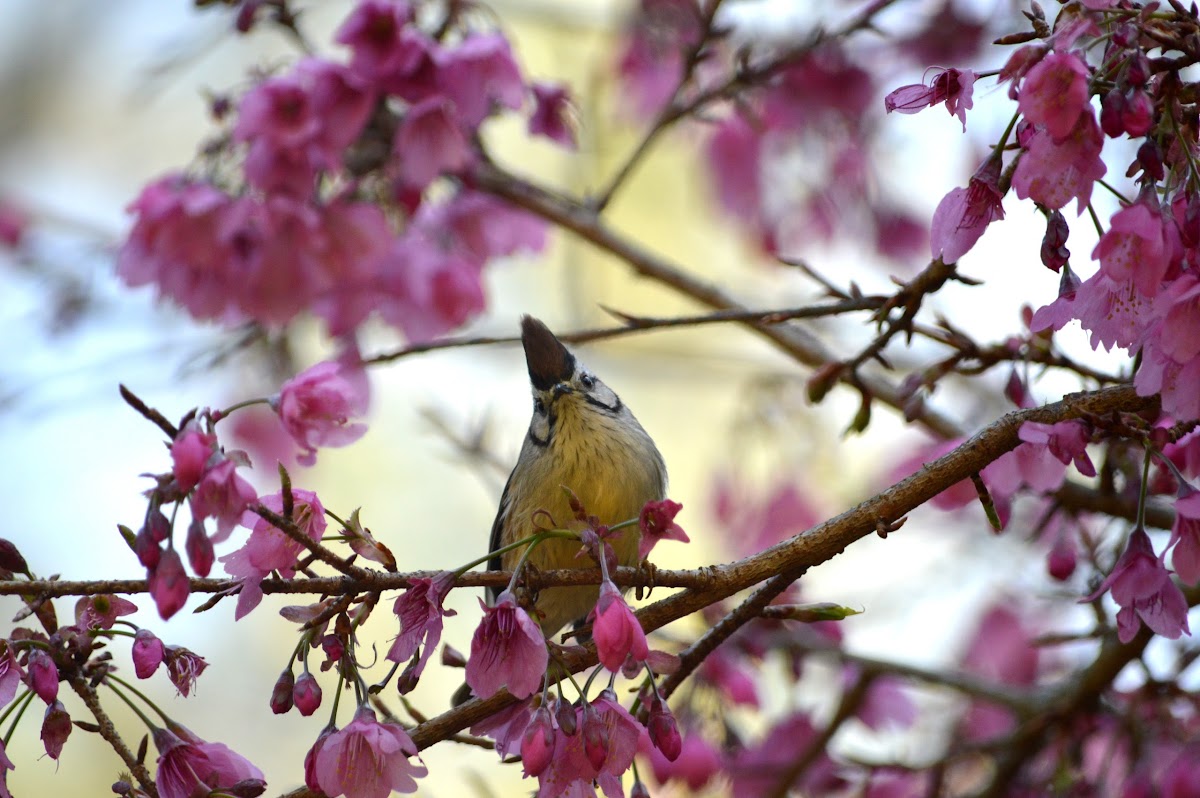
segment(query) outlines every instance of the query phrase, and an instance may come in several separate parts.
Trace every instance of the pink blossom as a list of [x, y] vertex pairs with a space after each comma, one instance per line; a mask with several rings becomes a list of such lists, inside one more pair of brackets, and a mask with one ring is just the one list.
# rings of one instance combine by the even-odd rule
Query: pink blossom
[[322, 698], [322, 692], [319, 684], [314, 676], [306, 670], [296, 681], [293, 690], [293, 702], [301, 715], [307, 717], [312, 715], [320, 706]]
[[140, 679], [149, 678], [158, 668], [163, 661], [165, 654], [164, 645], [160, 639], [147, 629], [138, 629], [135, 634], [131, 652], [136, 675]]
[[298, 458], [302, 464], [313, 465], [318, 446], [339, 447], [353, 443], [366, 432], [366, 424], [350, 423], [350, 419], [365, 414], [369, 404], [369, 384], [362, 366], [348, 358], [340, 361], [325, 361], [312, 366], [284, 383], [278, 396], [271, 404], [276, 409], [285, 428], [304, 451]]
[[[798, 712], [779, 721], [758, 744], [742, 749], [727, 766], [733, 785], [733, 794], [743, 798], [763, 798], [772, 794], [778, 785], [780, 776], [794, 760], [796, 751], [803, 751], [815, 739], [817, 732], [808, 716]], [[826, 795], [835, 793], [844, 783], [838, 773], [838, 766], [822, 751], [797, 781], [796, 786], [803, 794]]]
[[[592, 782], [596, 782], [608, 797], [622, 795], [620, 778], [629, 768], [637, 751], [641, 727], [616, 699], [612, 691], [604, 691], [594, 702], [572, 709], [578, 731], [569, 735], [560, 730], [555, 736], [554, 752], [549, 765], [539, 777], [539, 788], [536, 794], [537, 798], [551, 798], [569, 793], [570, 789], [589, 788]], [[594, 744], [591, 758], [588, 751], [588, 739], [584, 729], [590, 719], [594, 734], [591, 739]]]
[[1139, 527], [1131, 534], [1126, 548], [1108, 576], [1094, 592], [1080, 601], [1093, 601], [1106, 591], [1111, 591], [1112, 598], [1121, 608], [1117, 615], [1118, 637], [1124, 643], [1131, 641], [1139, 631], [1139, 617], [1152, 631], [1169, 639], [1177, 639], [1184, 633], [1189, 632], [1187, 602], [1180, 588], [1172, 581], [1161, 556], [1155, 556], [1149, 536]]
[[946, 263], [955, 263], [972, 248], [992, 221], [1005, 218], [1001, 203], [1002, 197], [998, 187], [1001, 163], [997, 158], [989, 158], [980, 167], [970, 180], [967, 188], [957, 188], [952, 190], [942, 199], [934, 213], [930, 232], [932, 257], [941, 259]]
[[228, 789], [241, 782], [250, 781], [265, 783], [262, 772], [243, 757], [222, 744], [205, 742], [183, 727], [173, 726], [171, 730], [156, 728], [153, 732], [154, 743], [159, 752], [155, 782], [160, 798], [194, 798], [198, 795], [205, 795], [214, 790]]
[[400, 623], [400, 631], [386, 655], [387, 659], [397, 663], [404, 663], [415, 655], [424, 640], [424, 646], [412, 677], [419, 678], [428, 660], [440, 640], [443, 627], [442, 618], [455, 615], [456, 611], [443, 609], [443, 603], [455, 580], [454, 572], [445, 571], [434, 578], [415, 578], [407, 590], [396, 599], [392, 608]]
[[1109, 228], [1100, 239], [1091, 256], [1100, 261], [1102, 271], [1116, 283], [1132, 283], [1143, 296], [1152, 297], [1157, 294], [1168, 267], [1168, 257], [1163, 220], [1152, 193], [1144, 199], [1122, 209], [1113, 215]]
[[500, 33], [471, 33], [455, 46], [439, 51], [435, 59], [440, 70], [439, 83], [445, 93], [453, 102], [464, 125], [469, 129], [476, 128], [491, 112], [494, 104], [516, 110], [524, 104], [525, 86], [507, 40]]
[[402, 0], [365, 0], [359, 3], [335, 34], [335, 40], [350, 47], [352, 51], [351, 68], [366, 79], [379, 82], [410, 73], [415, 67], [419, 56], [410, 46], [404, 35], [413, 19], [412, 8]]
[[[267, 520], [249, 511], [241, 522], [252, 529], [245, 546], [220, 558], [227, 573], [241, 579], [242, 583], [235, 614], [236, 619], [242, 618], [259, 604], [263, 595], [260, 582], [275, 570], [284, 578], [293, 578], [296, 563], [304, 547]], [[293, 506], [292, 521], [312, 542], [320, 542], [326, 527], [325, 510], [316, 494], [308, 490], [292, 489]], [[261, 499], [262, 505], [278, 514], [283, 513], [283, 498], [281, 492]]]
[[24, 210], [8, 201], [0, 198], [0, 246], [15, 249], [19, 247], [30, 225], [30, 217]]
[[201, 480], [210, 458], [216, 451], [216, 435], [202, 433], [197, 425], [193, 422], [181, 429], [170, 448], [175, 481], [180, 490], [188, 492]]
[[1055, 52], [1048, 55], [1027, 71], [1020, 93], [1019, 109], [1027, 121], [1034, 124], [1042, 124], [1055, 140], [1061, 140], [1071, 133], [1080, 115], [1088, 104], [1088, 86], [1089, 72], [1086, 64], [1074, 53]]
[[5, 706], [14, 698], [18, 685], [24, 680], [25, 675], [21, 666], [17, 659], [13, 645], [8, 639], [0, 638], [0, 708]]
[[400, 328], [410, 342], [417, 343], [436, 339], [480, 313], [486, 305], [481, 278], [480, 266], [460, 253], [446, 250], [436, 239], [428, 237], [421, 231], [410, 228], [408, 236], [393, 250], [397, 261], [383, 277], [380, 313], [384, 320]]
[[148, 570], [148, 583], [149, 591], [163, 620], [168, 619], [183, 607], [190, 592], [190, 585], [179, 554], [174, 548], [166, 548], [161, 554], [155, 567]]
[[626, 39], [616, 66], [617, 71], [624, 85], [623, 98], [640, 117], [649, 117], [658, 112], [673, 96], [683, 67], [683, 55], [689, 45], [696, 42], [700, 34], [698, 7], [689, 0], [645, 0], [638, 4], [638, 13], [632, 17], [624, 32]]
[[718, 200], [724, 210], [746, 221], [762, 220], [762, 131], [754, 127], [738, 113], [717, 122], [707, 145], [707, 157]]
[[1081, 283], [1068, 264], [1064, 264], [1060, 276], [1058, 296], [1053, 302], [1038, 309], [1033, 315], [1029, 323], [1030, 331], [1036, 333], [1048, 330], [1056, 331], [1061, 329], [1074, 318], [1074, 303]]
[[598, 600], [594, 612], [593, 634], [600, 662], [609, 670], [615, 673], [620, 671], [627, 658], [632, 657], [635, 662], [643, 662], [649, 653], [645, 635], [639, 622], [631, 609], [624, 600], [619, 589], [608, 579], [601, 583]]
[[168, 298], [184, 307], [194, 318], [235, 320], [237, 316], [228, 312], [228, 293], [235, 279], [227, 253], [214, 245], [219, 227], [233, 199], [214, 186], [176, 174], [170, 174], [146, 186], [138, 198], [126, 209], [137, 217], [128, 238], [118, 252], [117, 274], [128, 286], [155, 285], [159, 296]]
[[566, 87], [561, 84], [535, 82], [531, 87], [535, 103], [534, 110], [529, 119], [527, 128], [529, 135], [542, 135], [569, 149], [576, 149], [576, 136], [570, 120], [570, 102]]
[[166, 666], [169, 679], [183, 697], [187, 697], [194, 688], [199, 677], [208, 666], [207, 661], [188, 649], [181, 646], [165, 646], [163, 660]]
[[427, 775], [424, 765], [414, 765], [408, 758], [417, 755], [417, 749], [406, 731], [400, 725], [390, 722], [380, 723], [372, 710], [365, 706], [360, 707], [351, 723], [318, 743], [321, 747], [315, 756], [314, 773], [321, 790], [332, 798], [345, 794], [349, 798], [385, 798], [393, 792], [411, 793], [417, 790], [416, 779]]
[[[871, 681], [858, 711], [858, 717], [869, 729], [878, 730], [888, 727], [908, 728], [915, 722], [917, 715], [917, 708], [897, 677], [883, 676]], [[860, 676], [855, 668], [846, 668], [843, 673], [843, 677], [848, 687]]]
[[1082, 475], [1090, 477], [1096, 476], [1096, 469], [1087, 454], [1086, 447], [1090, 439], [1090, 426], [1084, 422], [1077, 420], [1069, 420], [1050, 425], [1030, 421], [1024, 423], [1018, 432], [1018, 436], [1026, 444], [1037, 447], [1043, 447], [1063, 465], [1073, 464]]
[[1174, 546], [1172, 563], [1181, 580], [1186, 584], [1193, 585], [1200, 581], [1200, 493], [1187, 486], [1175, 504], [1175, 518], [1168, 547]]
[[546, 643], [539, 626], [517, 603], [512, 593], [506, 590], [498, 596], [495, 606], [489, 607], [480, 602], [485, 616], [473, 635], [470, 655], [466, 669], [466, 681], [476, 696], [483, 698], [489, 697], [505, 686], [516, 698], [526, 698], [541, 687], [548, 661]]
[[344, 150], [358, 138], [374, 106], [375, 96], [364, 81], [345, 66], [323, 59], [309, 58], [302, 61], [289, 73], [267, 79], [248, 92], [242, 99], [233, 133], [236, 140], [250, 142], [245, 171], [251, 183], [267, 193], [281, 193], [303, 198], [312, 193], [318, 171], [339, 169]]
[[1135, 346], [1141, 343], [1150, 323], [1151, 300], [1140, 293], [1128, 282], [1119, 283], [1112, 280], [1102, 269], [1080, 284], [1070, 305], [1070, 312], [1089, 333], [1089, 338], [1093, 348], [1101, 346], [1108, 348], [1115, 346], [1126, 347]]
[[641, 534], [638, 551], [638, 559], [645, 559], [657, 543], [662, 540], [674, 540], [682, 542], [691, 542], [684, 530], [674, 522], [674, 518], [682, 508], [681, 504], [667, 499], [648, 502], [639, 513], [639, 527]]
[[[980, 620], [963, 659], [963, 667], [968, 671], [988, 680], [1015, 687], [1026, 687], [1036, 682], [1040, 670], [1039, 649], [1032, 644], [1033, 634], [1024, 624], [1020, 615], [1008, 606], [997, 605], [986, 612]], [[1010, 730], [1014, 723], [1011, 711], [994, 704], [979, 701], [972, 704], [963, 721], [964, 732], [970, 740], [980, 740], [993, 738]]]
[[1080, 114], [1073, 129], [1062, 140], [1057, 140], [1048, 132], [1040, 127], [1033, 130], [1013, 174], [1012, 186], [1017, 196], [1022, 199], [1031, 198], [1053, 210], [1065, 207], [1071, 199], [1076, 199], [1079, 213], [1089, 203], [1093, 184], [1106, 173], [1107, 168], [1100, 156], [1103, 144], [1103, 135], [1089, 106]]
[[44, 717], [40, 735], [47, 754], [51, 759], [58, 760], [64, 745], [72, 729], [72, 723], [70, 717], [61, 701], [56, 700], [47, 707]]
[[973, 84], [977, 75], [969, 70], [958, 70], [953, 68], [938, 71], [927, 85], [923, 84], [907, 85], [894, 90], [885, 97], [885, 107], [888, 113], [895, 111], [907, 114], [914, 114], [925, 108], [944, 103], [952, 116], [956, 115], [960, 118], [965, 132], [965, 112], [973, 107]]
[[112, 627], [118, 617], [132, 614], [137, 611], [137, 606], [133, 602], [112, 594], [100, 594], [80, 598], [77, 602], [75, 608], [75, 617], [76, 625], [82, 629], [108, 629]]
[[217, 520], [218, 531], [212, 538], [213, 542], [220, 542], [227, 538], [249, 505], [256, 500], [257, 494], [251, 484], [234, 472], [240, 463], [231, 458], [222, 456], [221, 460], [206, 472], [191, 498], [192, 518], [200, 519], [212, 517]]
[[59, 686], [59, 675], [57, 667], [50, 655], [41, 648], [34, 648], [29, 654], [26, 666], [26, 681], [31, 690], [48, 705], [53, 703], [57, 697]]
[[1162, 411], [1176, 418], [1200, 418], [1200, 393], [1193, 388], [1200, 383], [1200, 356], [1185, 363], [1179, 363], [1165, 353], [1162, 348], [1164, 341], [1160, 334], [1163, 325], [1155, 325], [1144, 343], [1142, 351], [1142, 363], [1134, 379], [1134, 385], [1139, 395], [1146, 396], [1161, 394]]
[[723, 649], [719, 649], [703, 661], [699, 674], [703, 679], [718, 688], [727, 700], [736, 705], [743, 705], [758, 708], [760, 704], [756, 685], [749, 667], [743, 662], [737, 660]]
[[399, 162], [399, 177], [404, 186], [418, 190], [423, 189], [441, 175], [462, 172], [474, 162], [475, 157], [467, 137], [460, 126], [454, 104], [443, 96], [433, 96], [410, 107], [398, 127], [394, 141], [394, 154]]
[[669, 760], [656, 748], [650, 745], [643, 746], [643, 752], [648, 755], [655, 779], [663, 785], [672, 781], [681, 781], [693, 792], [698, 792], [722, 770], [722, 760], [718, 750], [701, 735], [695, 732], [690, 732], [683, 735], [679, 756], [673, 761]]
[[533, 698], [527, 698], [470, 726], [471, 735], [490, 737], [494, 742], [497, 753], [502, 759], [520, 753], [524, 732], [531, 722]]

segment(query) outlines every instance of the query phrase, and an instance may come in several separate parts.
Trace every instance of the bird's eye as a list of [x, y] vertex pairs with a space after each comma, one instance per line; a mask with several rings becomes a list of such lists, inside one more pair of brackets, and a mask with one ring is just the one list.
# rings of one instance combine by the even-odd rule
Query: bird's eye
[[595, 387], [596, 381], [593, 376], [585, 372], [580, 377], [580, 382], [585, 389], [590, 390]]

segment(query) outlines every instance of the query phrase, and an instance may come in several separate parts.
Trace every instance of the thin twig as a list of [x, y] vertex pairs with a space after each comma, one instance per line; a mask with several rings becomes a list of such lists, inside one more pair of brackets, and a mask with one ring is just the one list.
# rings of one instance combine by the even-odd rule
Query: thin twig
[[96, 692], [82, 676], [73, 676], [68, 680], [71, 687], [81, 699], [96, 720], [101, 737], [109, 744], [129, 769], [132, 776], [138, 780], [141, 789], [148, 793], [153, 798], [158, 798], [154, 780], [145, 767], [133, 754], [118, 733], [112, 720], [104, 710]]

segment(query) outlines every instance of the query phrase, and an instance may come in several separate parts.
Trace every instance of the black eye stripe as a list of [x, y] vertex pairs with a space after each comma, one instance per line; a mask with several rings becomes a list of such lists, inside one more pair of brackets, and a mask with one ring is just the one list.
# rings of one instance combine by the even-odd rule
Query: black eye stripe
[[586, 394], [582, 397], [591, 405], [613, 414], [618, 413], [622, 408], [622, 403], [619, 397], [614, 395], [614, 405], [609, 405], [589, 394]]

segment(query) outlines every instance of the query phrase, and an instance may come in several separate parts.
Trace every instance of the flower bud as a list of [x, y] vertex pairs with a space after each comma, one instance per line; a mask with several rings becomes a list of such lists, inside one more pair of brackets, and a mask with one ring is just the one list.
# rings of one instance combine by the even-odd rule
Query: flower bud
[[313, 675], [306, 670], [296, 681], [293, 692], [293, 700], [301, 715], [306, 717], [311, 715], [321, 706], [322, 692], [319, 684]]
[[535, 713], [524, 733], [521, 743], [521, 752], [524, 772], [527, 777], [537, 777], [548, 767], [553, 754], [555, 733], [549, 709], [544, 704]]
[[555, 715], [558, 727], [568, 737], [575, 735], [578, 730], [577, 717], [575, 709], [570, 702], [563, 699], [559, 699], [556, 706]]
[[293, 694], [296, 680], [290, 667], [279, 676], [273, 688], [269, 704], [273, 714], [286, 714], [294, 704]]
[[136, 674], [139, 679], [149, 678], [157, 669], [164, 659], [165, 649], [162, 641], [147, 629], [139, 629], [135, 634], [132, 649], [132, 657]]
[[609, 741], [607, 728], [597, 712], [589, 704], [585, 704], [584, 709], [583, 729], [582, 730], [585, 754], [590, 764], [599, 772], [608, 756]]
[[57, 698], [59, 682], [59, 676], [57, 667], [48, 653], [41, 649], [34, 649], [29, 656], [27, 666], [27, 681], [32, 690], [48, 705], [53, 704]]
[[676, 722], [669, 709], [661, 699], [656, 698], [651, 702], [650, 714], [647, 725], [650, 740], [668, 761], [675, 761], [680, 755], [682, 748], [682, 739]]

